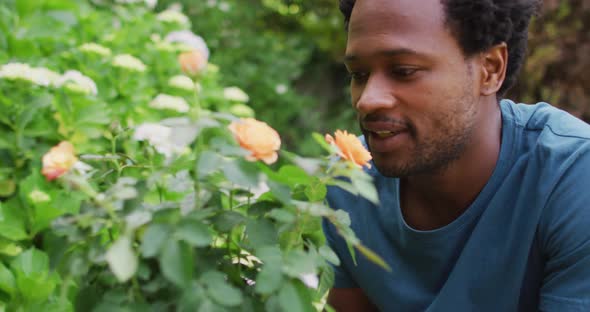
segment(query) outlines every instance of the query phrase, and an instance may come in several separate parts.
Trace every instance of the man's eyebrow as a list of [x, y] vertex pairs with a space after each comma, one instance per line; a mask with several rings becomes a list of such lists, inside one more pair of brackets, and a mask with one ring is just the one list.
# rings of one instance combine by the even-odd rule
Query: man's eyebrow
[[[388, 57], [404, 55], [425, 55], [414, 50], [407, 48], [400, 48], [398, 49], [385, 50], [379, 51], [371, 55], [371, 57], [378, 56], [388, 56]], [[346, 54], [343, 60], [344, 62], [348, 62], [355, 61], [359, 59], [359, 56], [355, 54]]]

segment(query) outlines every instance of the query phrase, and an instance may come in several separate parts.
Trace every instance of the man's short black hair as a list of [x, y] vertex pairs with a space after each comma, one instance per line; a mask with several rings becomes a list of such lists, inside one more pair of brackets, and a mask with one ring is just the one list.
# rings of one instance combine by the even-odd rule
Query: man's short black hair
[[[508, 45], [508, 60], [506, 78], [498, 92], [498, 96], [502, 97], [516, 82], [518, 73], [524, 61], [526, 54], [528, 35], [528, 26], [532, 16], [536, 13], [540, 5], [540, 0], [440, 0], [445, 10], [446, 22], [462, 49], [465, 56], [471, 56], [477, 53], [482, 52], [497, 44], [504, 42]], [[345, 19], [345, 26], [347, 29], [351, 13], [356, 0], [340, 0], [340, 9]]]

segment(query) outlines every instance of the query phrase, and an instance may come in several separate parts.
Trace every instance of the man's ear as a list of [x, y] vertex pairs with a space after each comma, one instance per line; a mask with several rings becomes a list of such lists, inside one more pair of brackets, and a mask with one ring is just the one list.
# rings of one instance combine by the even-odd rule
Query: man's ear
[[481, 53], [481, 65], [482, 72], [480, 94], [486, 96], [492, 95], [497, 93], [505, 79], [508, 59], [508, 51], [506, 43], [503, 42], [493, 46], [486, 51]]

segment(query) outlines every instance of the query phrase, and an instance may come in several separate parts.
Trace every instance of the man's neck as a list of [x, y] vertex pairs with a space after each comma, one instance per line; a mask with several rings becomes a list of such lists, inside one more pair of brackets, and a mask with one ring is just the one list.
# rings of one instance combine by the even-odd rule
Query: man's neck
[[499, 156], [501, 141], [501, 113], [499, 105], [488, 105], [489, 109], [480, 112], [480, 120], [486, 120], [478, 125], [470, 144], [465, 150], [462, 156], [437, 173], [411, 176], [401, 179], [400, 188], [400, 202], [405, 221], [414, 228], [420, 230], [432, 230], [447, 225], [460, 216], [477, 197], [492, 175]]

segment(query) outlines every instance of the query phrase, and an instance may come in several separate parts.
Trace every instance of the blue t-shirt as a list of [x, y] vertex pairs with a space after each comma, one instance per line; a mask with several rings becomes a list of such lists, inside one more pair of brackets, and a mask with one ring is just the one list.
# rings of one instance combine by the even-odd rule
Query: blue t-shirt
[[568, 114], [547, 104], [526, 105], [504, 100], [500, 103], [502, 114], [502, 139], [499, 159], [491, 177], [476, 199], [463, 214], [447, 226], [431, 231], [417, 231], [405, 223], [399, 205], [399, 179], [382, 177], [375, 168], [367, 171], [373, 176], [380, 199], [379, 207], [335, 187], [329, 189], [328, 202], [332, 208], [346, 210], [352, 219], [352, 228], [363, 243], [382, 257], [392, 267], [392, 272], [387, 272], [357, 252], [357, 266], [353, 262], [346, 245], [330, 223], [324, 222], [324, 231], [330, 245], [341, 259], [341, 265], [335, 268], [335, 288], [362, 288], [371, 301], [382, 311], [561, 311], [590, 311], [590, 181], [590, 126]]

